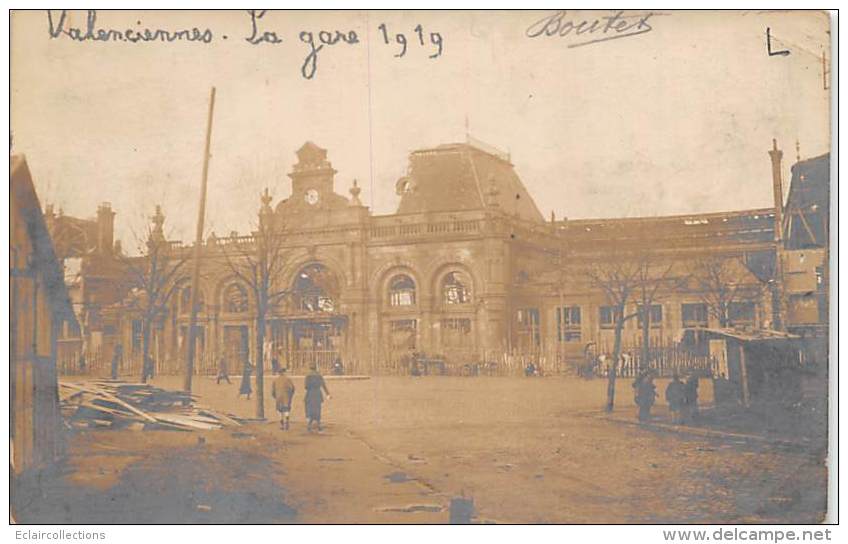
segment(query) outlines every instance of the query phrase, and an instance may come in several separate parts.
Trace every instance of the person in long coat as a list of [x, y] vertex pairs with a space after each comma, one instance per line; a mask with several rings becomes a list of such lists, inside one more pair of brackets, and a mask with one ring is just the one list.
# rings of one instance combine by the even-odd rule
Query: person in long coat
[[216, 378], [216, 384], [220, 384], [221, 380], [225, 380], [229, 384], [231, 383], [229, 378], [227, 362], [226, 358], [222, 356], [219, 360]]
[[683, 404], [683, 412], [684, 422], [691, 423], [697, 420], [699, 415], [698, 402], [698, 393], [699, 379], [696, 374], [692, 374], [688, 378], [685, 384], [685, 390]]
[[123, 348], [121, 344], [117, 344], [114, 349], [112, 358], [111, 363], [111, 378], [117, 381], [118, 377], [119, 368], [121, 364], [123, 355]]
[[305, 378], [305, 387], [306, 391], [305, 398], [305, 410], [308, 423], [307, 430], [311, 433], [313, 423], [317, 423], [317, 430], [321, 432], [321, 412], [325, 393], [328, 400], [330, 395], [323, 377], [317, 370], [316, 364], [312, 363], [309, 367], [309, 372]]
[[276, 402], [276, 408], [279, 413], [281, 418], [280, 425], [283, 430], [289, 430], [289, 420], [292, 400], [295, 392], [295, 387], [291, 379], [286, 376], [286, 368], [280, 366], [276, 371], [277, 375], [272, 384], [272, 388], [271, 393]]
[[636, 402], [639, 408], [638, 415], [639, 422], [649, 421], [651, 409], [657, 396], [656, 387], [653, 381], [653, 377], [649, 372], [639, 381], [636, 396]]
[[246, 395], [249, 401], [252, 393], [251, 376], [252, 366], [249, 361], [245, 360], [244, 363], [243, 370], [239, 392], [239, 396]]
[[677, 424], [682, 423], [682, 412], [685, 395], [685, 386], [676, 373], [675, 373], [672, 380], [668, 385], [665, 392], [665, 397], [669, 407], [672, 423]]

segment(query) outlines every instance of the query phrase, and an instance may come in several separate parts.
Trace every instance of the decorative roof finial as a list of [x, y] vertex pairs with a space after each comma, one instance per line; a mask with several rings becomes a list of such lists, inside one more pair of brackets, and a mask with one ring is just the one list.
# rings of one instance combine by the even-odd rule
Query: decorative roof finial
[[351, 197], [351, 206], [363, 206], [359, 198], [360, 192], [361, 194], [361, 189], [358, 185], [358, 181], [354, 178], [352, 186], [349, 190]]
[[800, 162], [801, 161], [800, 148], [800, 143], [798, 139], [796, 139], [796, 162]]
[[266, 187], [261, 195], [260, 199], [262, 203], [263, 211], [270, 208], [270, 203], [272, 202], [272, 198], [269, 192], [268, 186]]
[[155, 207], [155, 212], [151, 219], [153, 225], [153, 229], [151, 233], [151, 240], [157, 242], [165, 241], [165, 237], [163, 229], [165, 218], [164, 214], [162, 213], [161, 206], [157, 204]]

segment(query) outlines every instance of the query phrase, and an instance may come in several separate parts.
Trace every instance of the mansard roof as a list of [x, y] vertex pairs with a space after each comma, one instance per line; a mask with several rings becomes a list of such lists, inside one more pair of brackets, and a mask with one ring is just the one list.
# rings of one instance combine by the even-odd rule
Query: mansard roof
[[478, 210], [494, 204], [507, 213], [529, 221], [543, 223], [544, 219], [507, 157], [468, 143], [443, 144], [435, 148], [419, 150], [410, 154], [408, 176], [399, 180], [396, 189], [401, 198], [397, 214], [415, 213]]

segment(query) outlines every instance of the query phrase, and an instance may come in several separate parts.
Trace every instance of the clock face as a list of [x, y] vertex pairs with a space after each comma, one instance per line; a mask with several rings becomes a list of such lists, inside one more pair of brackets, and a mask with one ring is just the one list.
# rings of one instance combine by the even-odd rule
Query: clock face
[[319, 194], [317, 190], [313, 189], [309, 189], [305, 194], [305, 200], [308, 204], [313, 205], [317, 204], [319, 200]]

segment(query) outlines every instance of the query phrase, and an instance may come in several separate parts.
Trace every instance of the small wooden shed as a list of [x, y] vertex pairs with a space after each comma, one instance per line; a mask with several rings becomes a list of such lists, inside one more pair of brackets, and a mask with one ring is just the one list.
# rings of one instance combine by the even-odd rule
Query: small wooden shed
[[689, 328], [683, 332], [683, 343], [690, 346], [708, 346], [710, 355], [716, 359], [718, 370], [715, 379], [719, 381], [725, 380], [733, 398], [744, 406], [748, 406], [755, 401], [773, 401], [790, 402], [800, 395], [803, 370], [802, 346], [801, 337], [786, 332], [762, 329], [746, 330], [727, 328]]
[[48, 467], [62, 454], [64, 444], [59, 406], [56, 364], [57, 340], [65, 323], [71, 323], [76, 328], [76, 321], [64, 282], [62, 266], [55, 255], [25, 157], [12, 155], [10, 159], [10, 353], [9, 366], [10, 388], [10, 466], [14, 476]]

